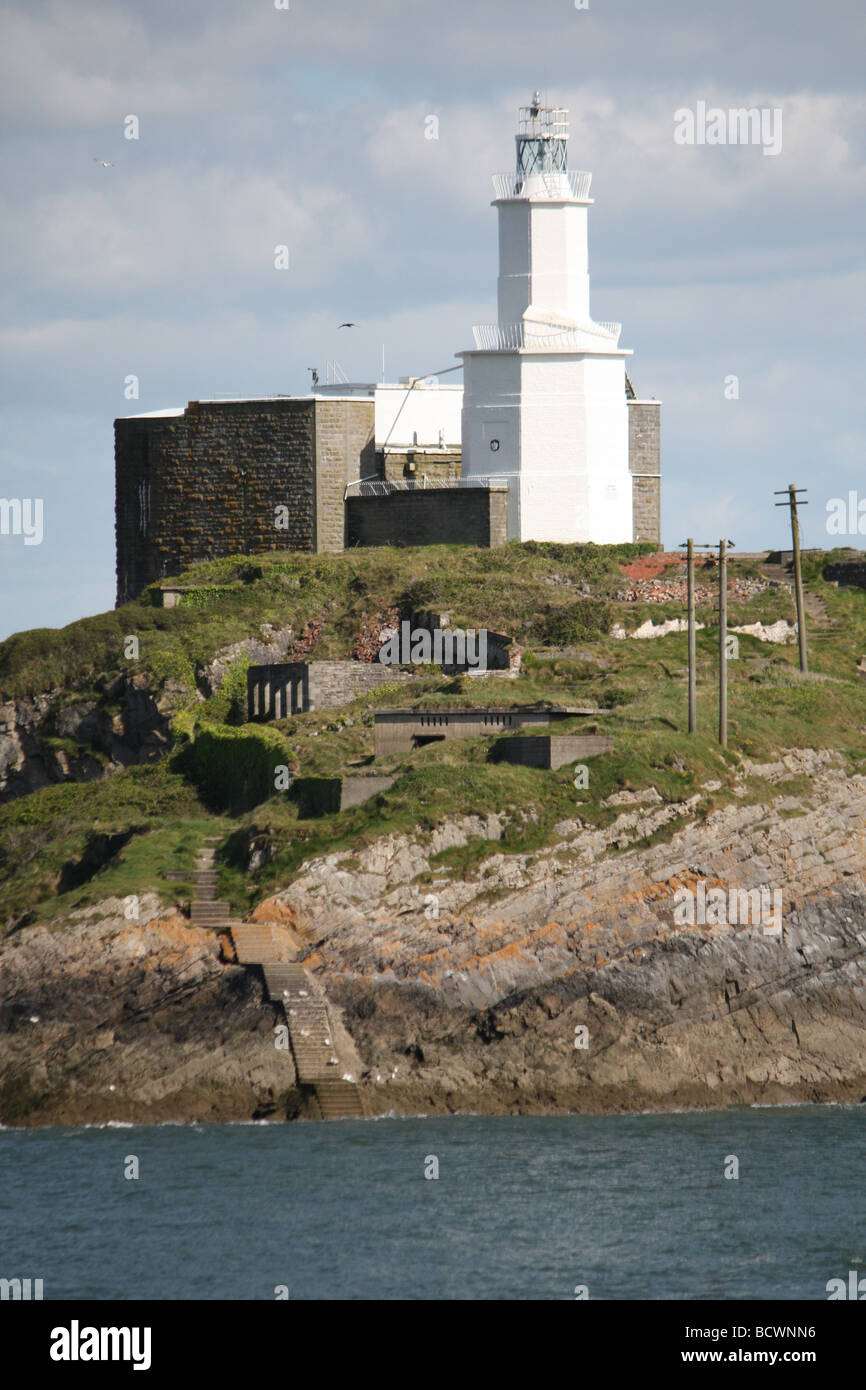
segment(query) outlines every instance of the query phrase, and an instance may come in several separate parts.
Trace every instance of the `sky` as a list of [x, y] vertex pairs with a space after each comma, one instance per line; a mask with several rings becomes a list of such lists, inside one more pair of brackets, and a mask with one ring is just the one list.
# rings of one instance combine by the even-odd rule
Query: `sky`
[[[376, 379], [384, 343], [387, 379], [442, 371], [472, 342], [472, 325], [496, 321], [497, 230], [490, 173], [513, 168], [517, 108], [537, 89], [570, 112], [569, 166], [593, 171], [590, 246], [592, 317], [619, 321], [637, 395], [662, 399], [663, 543], [730, 537], [742, 551], [788, 543], [787, 511], [774, 509], [774, 491], [792, 482], [809, 489], [801, 523], [804, 545], [865, 545], [854, 516], [847, 536], [827, 535], [828, 502], [866, 494], [863, 464], [866, 187], [866, 7], [861, 0], [578, 0], [330, 0], [101, 0], [23, 0], [0, 5], [0, 304], [0, 498], [20, 500], [29, 526], [17, 527], [12, 508], [0, 541], [0, 638], [30, 627], [57, 627], [115, 604], [113, 419], [216, 395], [306, 394], [310, 368], [335, 359], [350, 380]], [[680, 143], [674, 136], [703, 102], [707, 109], [755, 108], [777, 123], [778, 153], [755, 143]], [[275, 268], [274, 246], [289, 247], [288, 269]]]

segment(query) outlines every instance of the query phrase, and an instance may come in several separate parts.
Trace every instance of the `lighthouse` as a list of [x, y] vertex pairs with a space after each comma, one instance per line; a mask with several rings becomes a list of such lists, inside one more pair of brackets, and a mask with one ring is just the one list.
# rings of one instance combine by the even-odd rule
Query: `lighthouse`
[[499, 237], [498, 322], [473, 328], [474, 348], [463, 351], [462, 476], [469, 482], [508, 482], [508, 539], [571, 542], [621, 543], [635, 537], [628, 395], [634, 399], [625, 365], [632, 352], [619, 346], [621, 324], [592, 320], [589, 301], [588, 236], [591, 173], [568, 169], [568, 111], [542, 105], [538, 92], [529, 106], [520, 108], [514, 172], [493, 175]]

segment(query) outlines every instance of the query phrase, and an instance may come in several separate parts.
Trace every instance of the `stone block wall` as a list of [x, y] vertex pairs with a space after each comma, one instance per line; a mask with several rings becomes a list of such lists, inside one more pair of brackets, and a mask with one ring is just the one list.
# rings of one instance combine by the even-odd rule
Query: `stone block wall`
[[413, 679], [411, 672], [380, 663], [367, 663], [346, 660], [340, 661], [287, 662], [274, 664], [250, 665], [247, 675], [247, 716], [252, 722], [283, 718], [313, 710], [343, 706], [370, 690]]
[[[455, 480], [461, 478], [461, 452], [457, 450], [449, 452], [426, 453], [421, 450], [408, 450], [397, 453], [385, 453], [381, 451], [377, 453], [377, 476], [388, 481], [402, 480], [412, 477], [420, 480], [425, 473], [428, 478], [438, 480]], [[413, 461], [415, 465], [414, 471], [409, 466]]]
[[344, 496], [347, 483], [371, 474], [375, 470], [374, 401], [365, 399], [349, 400], [325, 398], [317, 401], [315, 407], [315, 448], [316, 506], [315, 549], [320, 552], [338, 552], [345, 548], [345, 511]]
[[360, 695], [385, 685], [404, 682], [412, 679], [411, 673], [379, 662], [370, 663], [354, 661], [315, 661], [308, 664], [309, 709], [333, 708], [349, 703]]
[[399, 490], [385, 496], [360, 497], [350, 496], [347, 501], [347, 545], [378, 546], [396, 544], [411, 546], [449, 542], [484, 547], [498, 547], [506, 543], [506, 522], [507, 486], [487, 488], [456, 488]]
[[304, 663], [271, 663], [250, 665], [247, 671], [247, 720], [259, 722], [275, 719], [286, 718], [309, 709], [308, 678], [308, 666]]
[[117, 582], [117, 603], [135, 598], [147, 584], [201, 561], [229, 555], [277, 550], [342, 550], [344, 542], [344, 493], [346, 484], [372, 466], [374, 407], [370, 400], [323, 400], [286, 398], [242, 401], [190, 402], [182, 415], [126, 418], [115, 421]]
[[629, 449], [629, 467], [633, 475], [633, 540], [638, 541], [650, 541], [661, 544], [660, 504], [661, 500], [660, 419], [661, 402], [628, 400]]
[[828, 581], [834, 581], [844, 586], [854, 586], [866, 589], [866, 563], [854, 561], [843, 561], [827, 564], [823, 570], [823, 578]]

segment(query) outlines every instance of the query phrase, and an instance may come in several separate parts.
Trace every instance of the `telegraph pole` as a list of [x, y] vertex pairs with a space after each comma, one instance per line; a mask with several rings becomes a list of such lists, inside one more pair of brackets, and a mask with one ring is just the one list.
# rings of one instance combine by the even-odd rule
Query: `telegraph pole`
[[[798, 513], [798, 494], [808, 490], [804, 488], [798, 488], [792, 483], [784, 490], [776, 490], [775, 495], [787, 495], [786, 501], [775, 504], [777, 506], [786, 506], [790, 508], [797, 617], [800, 670], [804, 674], [808, 674], [808, 662], [804, 602], [801, 571], [799, 526]], [[803, 500], [800, 505], [808, 505], [807, 501]]]
[[695, 615], [695, 577], [694, 554], [695, 548], [693, 539], [689, 538], [680, 548], [687, 547], [687, 587], [688, 609], [688, 733], [696, 733], [696, 638]]
[[734, 543], [720, 538], [719, 545], [719, 649], [720, 664], [719, 675], [719, 742], [722, 748], [727, 748], [727, 564], [727, 546]]

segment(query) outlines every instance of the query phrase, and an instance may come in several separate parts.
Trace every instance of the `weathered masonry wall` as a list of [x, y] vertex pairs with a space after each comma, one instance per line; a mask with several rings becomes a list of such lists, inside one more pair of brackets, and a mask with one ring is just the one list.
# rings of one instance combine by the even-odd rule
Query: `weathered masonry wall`
[[374, 433], [375, 408], [372, 400], [323, 400], [316, 401], [315, 416], [316, 534], [315, 549], [320, 552], [337, 552], [343, 550], [345, 541], [345, 490], [348, 483], [372, 473], [375, 468]]
[[461, 477], [461, 451], [455, 450], [434, 452], [411, 448], [398, 452], [380, 450], [377, 454], [377, 476], [388, 481], [414, 478], [420, 481], [423, 477], [438, 480], [455, 480]]
[[202, 560], [274, 550], [339, 550], [344, 547], [344, 486], [372, 464], [374, 404], [367, 400], [318, 400], [310, 399], [190, 402], [183, 414], [121, 419], [115, 421], [117, 581], [117, 603], [135, 598], [147, 584]]
[[249, 720], [258, 722], [273, 719], [285, 718], [309, 709], [307, 670], [305, 663], [278, 663], [248, 666], [247, 675], [247, 716]]
[[632, 473], [633, 505], [633, 541], [649, 541], [661, 544], [660, 505], [661, 501], [660, 420], [660, 402], [628, 400], [629, 449], [629, 466]]
[[[116, 420], [116, 510], [118, 603], [135, 597], [146, 584], [205, 559], [284, 548], [315, 549], [316, 500], [314, 490], [314, 401], [190, 402], [183, 415]], [[276, 506], [288, 507], [288, 528], [276, 530]]]
[[[866, 588], [866, 563], [854, 561], [842, 561], [826, 565], [823, 570], [823, 576], [825, 580], [834, 581], [842, 585]], [[792, 556], [786, 562], [791, 564]]]
[[250, 665], [247, 675], [247, 703], [248, 719], [258, 721], [283, 718], [317, 709], [338, 707], [348, 703], [369, 690], [412, 679], [412, 673], [380, 663], [366, 663], [351, 661], [323, 661]]
[[456, 488], [400, 490], [384, 496], [350, 496], [347, 500], [347, 545], [378, 546], [392, 544], [421, 545], [447, 542], [493, 548], [504, 545], [506, 540], [506, 524], [507, 486], [488, 488]]
[[310, 709], [333, 708], [349, 703], [363, 693], [387, 685], [412, 680], [412, 673], [379, 662], [335, 661], [316, 661], [309, 664], [308, 687]]

